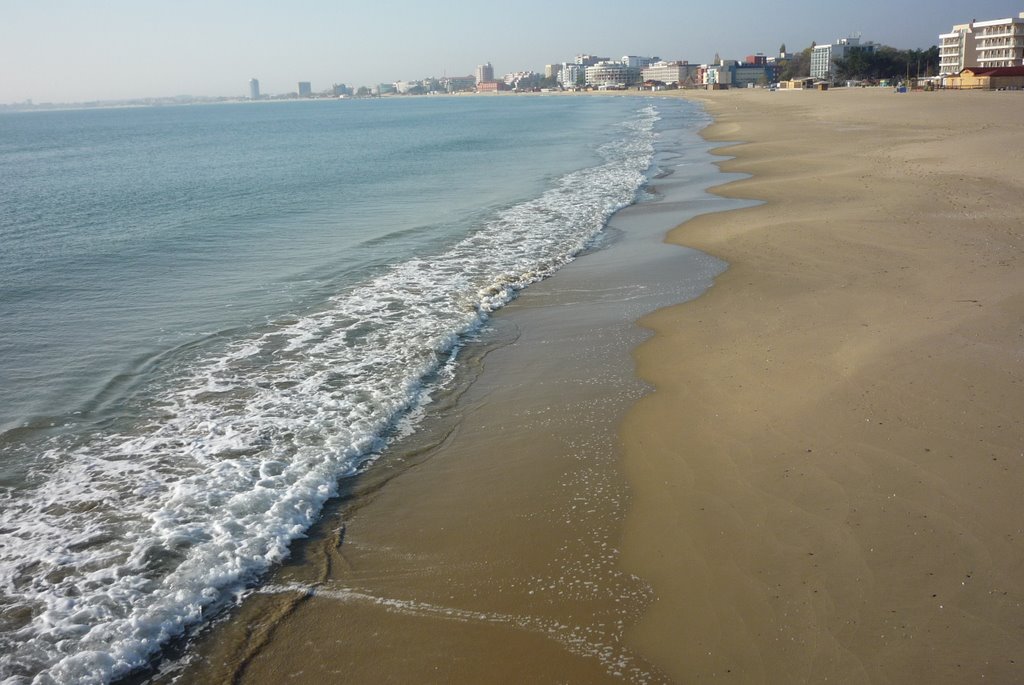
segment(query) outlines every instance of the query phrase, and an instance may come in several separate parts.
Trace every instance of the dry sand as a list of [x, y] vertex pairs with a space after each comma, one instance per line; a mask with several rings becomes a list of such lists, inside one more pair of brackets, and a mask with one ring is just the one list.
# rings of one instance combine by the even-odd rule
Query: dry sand
[[820, 92], [729, 91], [698, 95], [716, 119], [705, 135], [715, 141], [746, 141], [722, 148], [724, 169], [753, 175], [716, 190], [724, 195], [767, 200], [763, 206], [696, 218], [675, 230], [669, 238], [725, 259], [731, 266], [699, 300], [660, 311], [641, 320], [657, 334], [635, 352], [640, 375], [658, 388], [634, 407], [624, 423], [625, 467], [632, 492], [623, 545], [625, 568], [650, 582], [657, 599], [628, 635], [630, 645], [678, 682], [888, 682], [897, 683], [1024, 682], [1024, 270], [1021, 260], [1024, 229], [1024, 94], [975, 92], [895, 93], [881, 89]]

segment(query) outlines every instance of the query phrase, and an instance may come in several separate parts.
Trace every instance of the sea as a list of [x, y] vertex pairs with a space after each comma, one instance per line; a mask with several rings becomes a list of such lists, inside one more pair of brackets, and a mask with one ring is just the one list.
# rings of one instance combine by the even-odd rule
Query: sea
[[20, 112], [0, 115], [0, 583], [0, 683], [108, 683], [149, 668], [169, 644], [194, 631], [255, 586], [315, 521], [341, 480], [370, 468], [396, 438], [414, 432], [436, 396], [459, 374], [460, 349], [486, 335], [488, 318], [523, 289], [614, 239], [605, 228], [615, 211], [643, 200], [646, 182], [660, 173], [655, 156], [665, 131], [696, 130], [708, 122], [695, 104], [676, 98], [610, 97], [420, 97]]

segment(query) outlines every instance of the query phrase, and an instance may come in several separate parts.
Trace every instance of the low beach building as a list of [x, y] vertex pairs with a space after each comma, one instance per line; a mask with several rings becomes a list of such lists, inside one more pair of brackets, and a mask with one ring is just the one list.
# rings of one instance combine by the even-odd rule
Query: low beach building
[[970, 67], [962, 70], [955, 76], [947, 76], [944, 80], [945, 87], [957, 89], [998, 90], [1006, 89], [1011, 90], [1024, 89], [1024, 66], [1016, 66], [1012, 67], [995, 67], [991, 68], [979, 67]]
[[798, 90], [801, 89], [809, 89], [814, 87], [814, 79], [807, 77], [798, 78], [782, 81], [778, 84], [780, 89]]

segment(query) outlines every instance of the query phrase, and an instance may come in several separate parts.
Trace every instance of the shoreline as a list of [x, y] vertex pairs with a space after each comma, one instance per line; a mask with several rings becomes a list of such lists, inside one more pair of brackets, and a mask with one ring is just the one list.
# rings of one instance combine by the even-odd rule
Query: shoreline
[[651, 598], [644, 582], [619, 568], [619, 533], [628, 498], [615, 429], [631, 403], [646, 391], [634, 374], [629, 351], [648, 334], [634, 324], [639, 315], [700, 294], [724, 264], [701, 253], [664, 244], [664, 234], [683, 217], [747, 203], [708, 196], [704, 188], [723, 178], [691, 120], [677, 112], [698, 108], [692, 104], [667, 103], [684, 125], [666, 131], [653, 161], [666, 172], [648, 183], [649, 194], [612, 216], [599, 245], [547, 279], [530, 286], [492, 318], [486, 341], [466, 347], [459, 359], [471, 372], [433, 407], [421, 430], [398, 444], [365, 474], [345, 483], [345, 492], [292, 554], [233, 614], [210, 629], [199, 642], [179, 682], [322, 682], [343, 675], [354, 682], [494, 682], [496, 673], [506, 682], [666, 682], [665, 676], [623, 644], [624, 625], [635, 621]]
[[1024, 572], [1019, 496], [1024, 489], [1024, 435], [1017, 415], [1024, 401], [1021, 361], [1024, 288], [1019, 277], [1022, 232], [1014, 201], [1021, 197], [1024, 163], [1004, 152], [1020, 139], [1019, 94], [955, 93], [908, 94], [839, 90], [826, 93], [721, 92], [698, 95], [716, 120], [703, 134], [720, 145], [721, 169], [753, 175], [712, 189], [716, 195], [764, 200], [758, 207], [696, 217], [672, 231], [668, 239], [724, 258], [731, 266], [701, 298], [648, 315], [639, 322], [655, 334], [635, 351], [639, 376], [657, 388], [631, 408], [622, 429], [632, 506], [627, 515], [623, 556], [626, 569], [649, 580], [657, 599], [627, 635], [627, 642], [678, 683], [714, 677], [733, 682], [909, 682], [1018, 681], [1024, 661]]
[[[237, 614], [213, 627], [179, 682], [322, 682], [327, 678], [366, 682], [690, 682], [713, 677], [732, 682], [961, 682], [966, 679], [1018, 680], [1024, 657], [1024, 557], [1018, 499], [1024, 488], [1024, 438], [1014, 408], [1024, 405], [1021, 353], [1022, 287], [1011, 274], [1020, 261], [1021, 231], [1012, 200], [1021, 196], [1020, 160], [978, 157], [1007, 149], [1020, 134], [1015, 94], [912, 94], [836, 90], [825, 93], [720, 92], [694, 95], [715, 119], [703, 133], [727, 182], [684, 199], [636, 204], [613, 217], [608, 230], [645, 228], [643, 254], [675, 224], [666, 240], [728, 261], [728, 271], [708, 270], [715, 283], [692, 301], [665, 291], [661, 306], [645, 315], [619, 292], [641, 275], [668, 288], [679, 275], [678, 252], [637, 270], [626, 252], [593, 252], [527, 291], [495, 316], [496, 340], [470, 359], [479, 370], [405, 453], [356, 487]], [[564, 315], [585, 293], [599, 293], [595, 308]]]

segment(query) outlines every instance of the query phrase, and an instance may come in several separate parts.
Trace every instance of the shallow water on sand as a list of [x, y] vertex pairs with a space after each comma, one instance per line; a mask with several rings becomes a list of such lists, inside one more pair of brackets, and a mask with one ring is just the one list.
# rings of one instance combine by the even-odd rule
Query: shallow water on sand
[[0, 200], [0, 378], [0, 483], [4, 487], [0, 532], [0, 676], [103, 682], [145, 666], [170, 640], [197, 625], [288, 554], [290, 543], [313, 523], [341, 477], [358, 471], [393, 439], [414, 429], [426, 406], [457, 375], [458, 353], [498, 307], [598, 243], [610, 215], [633, 202], [650, 169], [660, 129], [700, 126], [702, 118], [689, 103], [621, 98], [404, 99], [12, 114], [0, 117], [0, 175], [11, 181]]
[[419, 431], [396, 442], [371, 470], [342, 482], [341, 497], [280, 568], [182, 661], [166, 664], [160, 682], [234, 681], [247, 683], [316, 682], [342, 676], [355, 682], [485, 682], [499, 678], [509, 682], [665, 682], [665, 676], [625, 646], [625, 631], [652, 599], [644, 580], [623, 572], [619, 564], [619, 530], [630, 495], [619, 468], [616, 426], [624, 411], [647, 390], [635, 377], [629, 352], [646, 334], [633, 322], [646, 312], [699, 295], [726, 265], [706, 255], [662, 243], [665, 231], [691, 215], [742, 205], [706, 194], [704, 187], [729, 179], [713, 166], [705, 144], [691, 131], [673, 127], [658, 136], [650, 184], [638, 203], [614, 215], [597, 246], [549, 279], [532, 286], [489, 321], [478, 340], [464, 347], [455, 381], [437, 396]]

